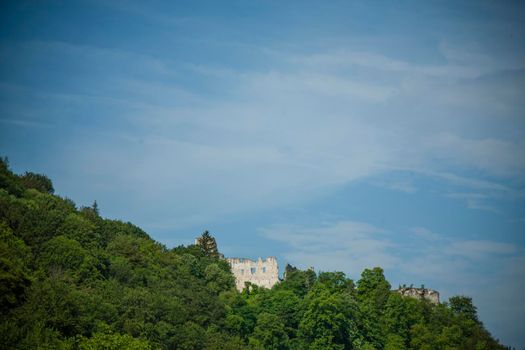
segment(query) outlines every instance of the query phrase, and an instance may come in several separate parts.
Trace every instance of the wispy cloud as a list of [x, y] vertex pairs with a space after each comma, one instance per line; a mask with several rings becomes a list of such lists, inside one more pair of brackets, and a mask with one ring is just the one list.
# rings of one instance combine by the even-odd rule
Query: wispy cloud
[[505, 141], [501, 139], [490, 138], [486, 138], [474, 140], [449, 133], [441, 133], [434, 136], [428, 140], [428, 150], [430, 154], [457, 164], [463, 166], [471, 167], [474, 169], [484, 170], [492, 174], [508, 176], [523, 174], [525, 171], [525, 152], [521, 151], [525, 149], [525, 145], [520, 141]]
[[432, 171], [421, 169], [420, 170], [414, 169], [405, 169], [412, 171], [428, 176], [445, 180], [462, 187], [473, 189], [488, 191], [491, 193], [500, 193], [509, 194], [514, 191], [514, 189], [501, 182], [492, 181], [488, 180], [471, 177], [463, 176], [448, 172], [440, 172]]
[[[437, 100], [421, 92], [432, 88], [443, 89], [453, 83], [442, 81], [443, 69], [451, 68], [450, 75], [460, 83], [479, 62], [465, 54], [453, 61], [465, 69], [418, 65], [365, 51], [329, 52], [299, 57], [293, 53], [273, 50], [267, 57], [273, 61], [273, 69], [266, 71], [237, 70], [231, 67], [196, 65], [120, 50], [53, 42], [36, 41], [21, 46], [20, 50], [31, 53], [32, 60], [70, 60], [79, 71], [87, 69], [83, 78], [92, 85], [91, 94], [84, 91], [56, 92], [41, 96], [34, 108], [40, 108], [46, 99], [59, 100], [60, 109], [70, 111], [70, 121], [78, 121], [77, 114], [87, 108], [112, 108], [121, 123], [105, 131], [115, 137], [90, 135], [80, 139], [73, 160], [118, 180], [116, 187], [137, 188], [137, 183], [148, 183], [147, 194], [176, 193], [183, 202], [193, 202], [205, 212], [215, 216], [267, 206], [278, 206], [315, 195], [323, 188], [335, 188], [356, 180], [398, 169], [409, 169], [428, 176], [436, 176], [460, 185], [507, 193], [513, 191], [497, 180], [487, 181], [483, 177], [465, 178], [460, 175], [465, 168], [501, 176], [517, 178], [525, 173], [525, 161], [520, 140], [502, 140], [495, 136], [475, 139], [469, 136], [474, 129], [483, 133], [488, 125], [497, 125], [498, 120], [459, 127], [448, 113], [452, 107], [445, 105], [442, 113], [426, 115], [423, 110], [401, 108], [403, 101], [427, 102], [434, 107]], [[188, 88], [187, 75], [203, 79], [212, 87], [208, 95]], [[413, 193], [417, 190], [411, 183], [399, 181], [383, 185], [393, 190]], [[122, 177], [118, 169], [132, 166], [137, 162], [146, 165], [129, 176]], [[421, 77], [416, 88], [406, 89], [406, 72]], [[490, 210], [489, 204], [470, 198], [467, 203], [470, 208]], [[360, 75], [350, 74], [345, 65], [365, 67]], [[131, 158], [127, 153], [138, 142], [141, 146]], [[107, 79], [108, 68], [117, 65], [118, 69]], [[195, 199], [195, 194], [205, 190], [209, 196]], [[108, 154], [106, 162], [100, 162], [100, 153]], [[392, 73], [386, 80], [381, 77], [385, 70]], [[195, 176], [213, 171], [214, 177]], [[229, 199], [227, 208], [222, 200], [226, 195]], [[523, 132], [523, 126], [518, 124], [517, 132]], [[293, 61], [295, 67], [289, 68], [288, 61]], [[91, 118], [81, 117], [91, 124]]]
[[516, 246], [512, 244], [499, 242], [470, 240], [471, 241], [460, 241], [451, 243], [447, 249], [446, 254], [456, 255], [473, 259], [482, 259], [488, 256], [497, 255], [508, 255], [517, 252]]
[[424, 227], [415, 227], [406, 232], [392, 232], [366, 223], [350, 221], [338, 221], [326, 223], [319, 227], [311, 227], [280, 225], [273, 226], [260, 229], [260, 234], [269, 239], [279, 241], [287, 244], [289, 248], [285, 256], [293, 263], [302, 266], [315, 266], [319, 269], [324, 270], [343, 269], [357, 277], [363, 269], [379, 265], [390, 271], [399, 270], [405, 273], [411, 273], [421, 276], [430, 273], [428, 262], [423, 264], [419, 263], [420, 259], [430, 259], [433, 270], [437, 269], [443, 273], [447, 274], [447, 267], [451, 262], [463, 265], [466, 273], [475, 259], [477, 263], [489, 263], [494, 259], [513, 256], [520, 252], [515, 244], [485, 240], [466, 240], [438, 234]]
[[431, 231], [430, 229], [423, 227], [415, 227], [411, 229], [412, 234], [413, 234], [418, 237], [428, 241], [437, 241], [442, 239], [442, 236], [436, 233]]
[[9, 124], [16, 126], [27, 128], [47, 128], [51, 127], [51, 124], [43, 122], [29, 120], [15, 119], [8, 119], [0, 118], [0, 123]]
[[312, 266], [319, 270], [334, 270], [343, 268], [353, 276], [358, 276], [364, 268], [378, 265], [387, 266], [397, 265], [399, 261], [398, 257], [390, 253], [396, 246], [384, 230], [365, 223], [349, 221], [340, 221], [342, 222], [329, 223], [321, 227], [275, 226], [268, 228], [261, 228], [260, 233], [266, 238], [286, 243], [290, 248], [286, 255], [290, 262], [302, 266]]
[[380, 187], [389, 189], [393, 191], [398, 191], [411, 194], [417, 192], [418, 189], [409, 181], [373, 181], [373, 185]]
[[494, 197], [494, 194], [474, 193], [451, 193], [446, 195], [446, 197], [451, 198], [457, 199], [464, 200], [466, 204], [466, 207], [470, 209], [481, 210], [487, 211], [495, 213], [502, 213], [496, 208], [486, 203], [487, 200]]
[[315, 54], [306, 56], [292, 57], [291, 61], [295, 63], [299, 63], [314, 67], [325, 66], [336, 67], [340, 69], [356, 66], [368, 69], [375, 71], [397, 73], [435, 77], [440, 79], [449, 78], [461, 79], [466, 78], [474, 78], [486, 72], [477, 66], [474, 66], [465, 64], [449, 63], [438, 65], [415, 64], [410, 62], [391, 58], [381, 54], [369, 52], [357, 51], [339, 51], [327, 54]]

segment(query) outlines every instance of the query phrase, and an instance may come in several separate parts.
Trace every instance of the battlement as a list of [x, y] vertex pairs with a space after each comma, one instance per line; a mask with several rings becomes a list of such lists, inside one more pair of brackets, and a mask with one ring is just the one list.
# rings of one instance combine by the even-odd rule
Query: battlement
[[236, 280], [236, 287], [240, 292], [245, 288], [245, 282], [249, 282], [256, 285], [270, 289], [279, 281], [278, 274], [278, 268], [277, 259], [274, 257], [269, 257], [265, 259], [259, 258], [257, 260], [253, 260], [246, 258], [228, 258], [226, 259], [229, 263]]
[[427, 300], [434, 304], [440, 304], [439, 296], [439, 292], [435, 290], [424, 288], [402, 287], [395, 291], [404, 296], [411, 297], [420, 300]]

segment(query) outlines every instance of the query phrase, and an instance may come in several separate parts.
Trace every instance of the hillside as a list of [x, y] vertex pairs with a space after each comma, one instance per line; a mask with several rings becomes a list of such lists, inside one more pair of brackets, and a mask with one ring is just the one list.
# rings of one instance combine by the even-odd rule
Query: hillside
[[459, 295], [440, 305], [401, 296], [393, 291], [381, 268], [366, 269], [355, 283], [340, 272], [325, 272], [317, 274], [310, 270], [302, 271], [287, 265], [285, 280], [269, 290], [254, 286], [238, 293], [229, 266], [219, 253], [202, 245], [182, 246], [170, 249], [150, 238], [147, 233], [131, 223], [102, 218], [96, 203], [91, 206], [78, 208], [73, 201], [55, 195], [52, 183], [46, 176], [28, 172], [20, 176], [9, 170], [7, 159], [0, 161], [0, 309], [0, 349], [299, 349], [365, 349], [369, 350], [420, 349], [466, 350], [505, 349], [485, 329], [470, 298]]

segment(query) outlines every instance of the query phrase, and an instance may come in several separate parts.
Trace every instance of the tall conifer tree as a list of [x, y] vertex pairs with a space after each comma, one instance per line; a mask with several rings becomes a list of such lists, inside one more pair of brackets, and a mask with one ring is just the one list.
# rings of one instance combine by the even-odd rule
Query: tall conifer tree
[[219, 253], [217, 248], [217, 244], [215, 238], [210, 234], [208, 230], [205, 230], [201, 237], [197, 238], [196, 243], [196, 245], [199, 245], [204, 251], [206, 255], [214, 257], [219, 257]]

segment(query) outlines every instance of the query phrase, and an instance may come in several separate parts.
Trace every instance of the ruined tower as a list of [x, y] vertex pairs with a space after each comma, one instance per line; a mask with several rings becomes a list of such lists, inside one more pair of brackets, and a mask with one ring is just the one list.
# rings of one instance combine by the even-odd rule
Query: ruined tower
[[279, 281], [278, 274], [278, 265], [275, 257], [269, 257], [265, 259], [258, 258], [256, 261], [244, 258], [227, 258], [236, 280], [236, 287], [240, 292], [245, 288], [245, 282], [249, 282], [256, 285], [270, 289]]

